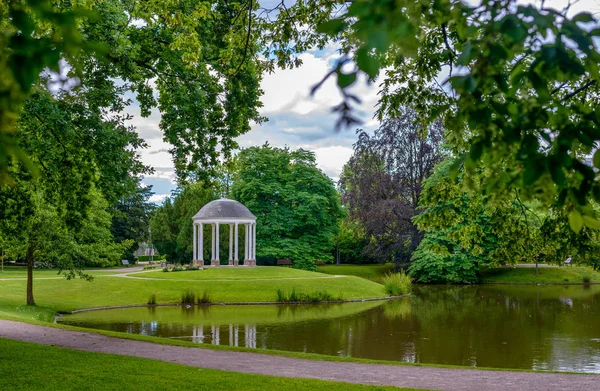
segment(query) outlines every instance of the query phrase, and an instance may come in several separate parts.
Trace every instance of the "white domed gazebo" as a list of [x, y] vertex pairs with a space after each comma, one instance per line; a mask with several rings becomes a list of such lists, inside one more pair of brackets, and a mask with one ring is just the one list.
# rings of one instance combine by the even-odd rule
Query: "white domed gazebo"
[[204, 267], [204, 261], [203, 241], [204, 225], [211, 225], [212, 229], [211, 252], [211, 266], [220, 266], [219, 251], [219, 234], [220, 226], [228, 225], [229, 229], [229, 266], [239, 266], [238, 249], [238, 228], [240, 224], [245, 225], [244, 266], [256, 266], [255, 252], [256, 248], [256, 217], [244, 205], [237, 201], [223, 198], [209, 202], [204, 206], [200, 210], [193, 218], [193, 257], [192, 261], [194, 265]]

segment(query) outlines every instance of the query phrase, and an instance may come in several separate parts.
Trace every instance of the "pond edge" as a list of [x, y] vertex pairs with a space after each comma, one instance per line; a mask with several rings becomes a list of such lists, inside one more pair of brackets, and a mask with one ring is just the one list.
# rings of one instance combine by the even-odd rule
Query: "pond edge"
[[405, 295], [376, 298], [357, 299], [330, 301], [324, 301], [316, 303], [312, 302], [220, 302], [196, 304], [168, 303], [156, 304], [138, 304], [117, 306], [97, 307], [92, 308], [75, 310], [66, 312], [59, 312], [59, 315], [68, 315], [87, 312], [117, 309], [151, 307], [196, 306], [200, 307], [209, 306], [223, 306], [246, 305], [312, 305], [335, 304], [365, 302], [391, 300], [410, 296], [410, 293]]

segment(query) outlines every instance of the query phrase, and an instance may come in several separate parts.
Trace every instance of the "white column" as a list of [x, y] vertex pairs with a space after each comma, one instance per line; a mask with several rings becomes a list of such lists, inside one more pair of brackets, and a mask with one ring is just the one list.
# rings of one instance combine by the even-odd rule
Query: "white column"
[[236, 221], [235, 226], [235, 234], [234, 232], [235, 240], [235, 245], [234, 264], [237, 266], [239, 264], [238, 251], [238, 224]]
[[198, 257], [197, 259], [203, 262], [204, 258], [203, 257], [203, 225], [204, 224], [200, 223], [198, 229], [199, 227], [199, 252]]
[[249, 239], [249, 224], [245, 224], [245, 246], [244, 264], [246, 265], [249, 258], [249, 251], [248, 247]]
[[249, 227], [250, 229], [249, 248], [249, 256], [250, 260], [254, 261], [253, 254], [253, 241], [254, 243], [253, 236], [253, 224], [251, 223]]
[[229, 224], [229, 256], [228, 263], [229, 265], [233, 265], [233, 224]]
[[198, 232], [197, 231], [197, 224], [195, 223], [193, 223], [193, 249], [192, 264], [193, 262], [194, 264], [197, 259], [197, 236]]
[[211, 244], [211, 262], [214, 261], [215, 257], [215, 225], [214, 223], [210, 226], [212, 227]]
[[215, 243], [216, 261], [217, 266], [220, 263], [218, 262], [220, 258], [219, 255], [219, 224], [217, 221], [216, 226], [216, 234], [215, 239], [216, 245]]
[[255, 262], [256, 260], [256, 221], [253, 225], [253, 247], [252, 245], [253, 251], [253, 255], [252, 257]]

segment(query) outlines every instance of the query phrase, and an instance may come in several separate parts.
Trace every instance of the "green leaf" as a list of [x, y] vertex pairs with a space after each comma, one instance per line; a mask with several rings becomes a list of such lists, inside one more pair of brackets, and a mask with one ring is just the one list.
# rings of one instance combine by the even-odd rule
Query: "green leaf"
[[599, 168], [600, 168], [600, 149], [594, 153], [593, 159], [593, 163], [594, 167]]
[[568, 218], [569, 224], [571, 228], [574, 232], [579, 233], [581, 230], [583, 226], [583, 219], [581, 215], [578, 210], [574, 210], [569, 214]]
[[574, 16], [572, 19], [573, 22], [582, 22], [584, 23], [593, 22], [595, 21], [593, 17], [590, 13], [586, 12], [582, 12]]
[[457, 64], [460, 65], [467, 65], [471, 57], [471, 54], [473, 47], [471, 43], [467, 43], [464, 47], [462, 52], [460, 55], [457, 60]]
[[366, 49], [363, 48], [358, 50], [357, 55], [357, 64], [360, 69], [369, 75], [370, 78], [375, 78], [379, 72], [380, 64], [378, 59], [370, 55]]
[[597, 219], [593, 217], [589, 216], [583, 216], [583, 222], [586, 227], [597, 230], [600, 230], [600, 221]]
[[356, 80], [356, 73], [345, 74], [340, 72], [338, 72], [338, 86], [343, 89], [349, 86], [355, 82]]
[[342, 19], [333, 19], [322, 23], [317, 26], [316, 30], [320, 33], [334, 35], [339, 33], [345, 30], [346, 26], [346, 22]]

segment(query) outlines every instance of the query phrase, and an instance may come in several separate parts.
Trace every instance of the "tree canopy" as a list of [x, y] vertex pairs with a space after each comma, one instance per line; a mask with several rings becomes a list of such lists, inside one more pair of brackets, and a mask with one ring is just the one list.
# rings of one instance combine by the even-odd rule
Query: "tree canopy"
[[294, 151], [263, 145], [265, 146], [243, 149], [236, 158], [236, 168], [232, 188], [232, 197], [247, 206], [257, 216], [257, 257], [292, 259], [296, 268], [315, 269], [314, 260], [330, 261], [340, 220], [344, 214], [340, 204], [339, 196], [331, 179], [316, 167], [314, 153], [301, 149]]
[[381, 262], [393, 262], [404, 267], [408, 265], [412, 251], [416, 249], [422, 237], [411, 219], [416, 215], [423, 183], [437, 162], [442, 159], [442, 147], [443, 129], [440, 122], [434, 123], [428, 130], [426, 137], [421, 137], [419, 132], [421, 127], [415, 111], [407, 110], [403, 115], [395, 119], [384, 121], [372, 136], [363, 130], [358, 130], [358, 140], [354, 145], [354, 152], [349, 161], [344, 167], [340, 180], [342, 200], [349, 212], [349, 218], [355, 221], [364, 229], [367, 240], [367, 244], [363, 250], [363, 255]]

